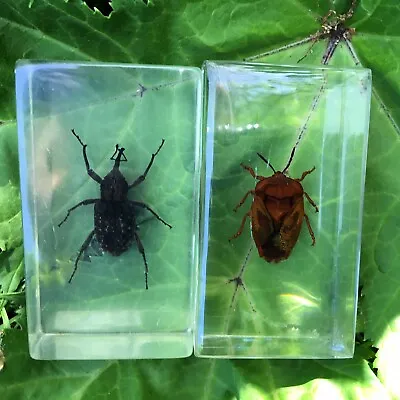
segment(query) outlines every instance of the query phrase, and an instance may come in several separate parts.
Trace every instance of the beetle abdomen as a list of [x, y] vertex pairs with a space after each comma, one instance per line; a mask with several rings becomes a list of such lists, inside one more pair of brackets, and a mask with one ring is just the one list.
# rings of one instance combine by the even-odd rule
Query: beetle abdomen
[[108, 252], [113, 255], [117, 256], [129, 249], [133, 241], [136, 227], [135, 221], [130, 210], [130, 206], [128, 201], [124, 202], [108, 202], [101, 200], [95, 205], [94, 212], [95, 234], [98, 242], [103, 250]]
[[292, 248], [289, 248], [282, 246], [281, 236], [280, 236], [279, 232], [273, 232], [272, 234], [266, 242], [262, 244], [261, 248], [258, 248], [259, 252], [259, 255], [263, 258], [268, 262], [273, 262], [277, 263], [288, 258]]

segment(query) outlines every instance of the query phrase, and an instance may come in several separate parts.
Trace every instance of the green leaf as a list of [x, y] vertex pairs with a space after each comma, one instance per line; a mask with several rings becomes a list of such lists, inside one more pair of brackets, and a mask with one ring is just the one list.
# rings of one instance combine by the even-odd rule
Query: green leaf
[[0, 328], [15, 326], [20, 324], [19, 319], [15, 317], [20, 305], [10, 301], [14, 298], [5, 296], [5, 294], [12, 295], [17, 289], [21, 287], [21, 281], [23, 277], [23, 260], [21, 210], [18, 172], [17, 149], [15, 130], [15, 124], [7, 123], [0, 127], [0, 152], [1, 156], [0, 163], [0, 273]]
[[[107, 19], [77, 0], [66, 2], [53, 0], [13, 1], [0, 0], [0, 46], [2, 53], [0, 64], [0, 137], [9, 136], [14, 142], [10, 152], [1, 147], [1, 185], [15, 194], [8, 182], [17, 183], [16, 135], [13, 68], [18, 58], [132, 62], [166, 64], [200, 65], [204, 59], [240, 59], [282, 46], [304, 38], [318, 29], [319, 24], [314, 18], [327, 12], [330, 2], [321, 2], [321, 10], [310, 0], [226, 2], [222, 0], [186, 1], [155, 1], [150, 8], [140, 1], [112, 0], [114, 11]], [[359, 359], [338, 361], [239, 361], [195, 359], [160, 361], [80, 363], [76, 362], [38, 362], [30, 360], [26, 352], [26, 342], [19, 332], [7, 332], [5, 344], [6, 365], [0, 376], [3, 399], [52, 397], [63, 398], [91, 398], [95, 395], [112, 398], [202, 398], [206, 399], [237, 398], [322, 398], [389, 398], [382, 385], [369, 369], [366, 362]], [[361, 276], [365, 294], [361, 307], [367, 336], [379, 349], [376, 363], [379, 377], [393, 397], [398, 397], [398, 379], [393, 374], [398, 368], [398, 358], [400, 298], [398, 290], [400, 279], [398, 233], [400, 179], [396, 168], [400, 154], [399, 128], [400, 123], [399, 84], [400, 26], [397, 21], [399, 5], [397, 0], [377, 1], [361, 0], [350, 23], [358, 30], [352, 42], [358, 57], [364, 66], [372, 69], [375, 97], [372, 103], [361, 262]], [[293, 63], [303, 55], [308, 46], [302, 46], [280, 54], [279, 60]], [[333, 56], [332, 65], [351, 65], [351, 59], [345, 47]], [[304, 62], [318, 64], [326, 44], [321, 42], [315, 45], [313, 53]], [[17, 270], [21, 264], [22, 253], [17, 249], [11, 252], [14, 258], [6, 264]], [[335, 1], [338, 11], [346, 10], [347, 1]], [[15, 245], [19, 240], [10, 233], [5, 238]]]
[[93, 10], [99, 10], [104, 16], [108, 16], [113, 10], [111, 3], [111, 0], [105, 0], [107, 1], [101, 0], [84, 0], [87, 5]]
[[11, 183], [8, 183], [7, 185], [0, 187], [0, 247], [1, 251], [7, 251], [21, 245], [22, 240], [21, 235], [21, 213], [19, 193], [19, 188]]
[[34, 398], [91, 399], [95, 398], [128, 399], [162, 399], [185, 400], [190, 398], [208, 400], [233, 399], [250, 400], [259, 399], [294, 398], [305, 399], [314, 398], [355, 399], [360, 398], [385, 400], [389, 398], [383, 386], [369, 368], [367, 363], [357, 356], [352, 360], [310, 361], [302, 360], [292, 361], [288, 360], [274, 361], [263, 360], [247, 361], [237, 361], [191, 358], [180, 360], [97, 361], [33, 361], [26, 352], [27, 335], [19, 331], [6, 331], [3, 344], [6, 361], [4, 369], [0, 376], [3, 400], [18, 398]]

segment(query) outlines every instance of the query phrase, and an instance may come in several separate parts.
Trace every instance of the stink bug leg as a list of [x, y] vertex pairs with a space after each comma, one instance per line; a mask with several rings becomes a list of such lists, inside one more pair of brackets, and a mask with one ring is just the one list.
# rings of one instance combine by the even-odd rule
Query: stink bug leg
[[304, 212], [304, 216], [309, 233], [312, 239], [312, 246], [314, 246], [316, 242], [315, 237], [315, 235], [312, 229], [309, 219], [308, 215], [305, 213]]
[[245, 223], [247, 219], [247, 218], [251, 218], [251, 213], [250, 211], [246, 213], [243, 218], [240, 226], [237, 232], [230, 238], [229, 237], [229, 241], [233, 241], [231, 240], [235, 239], [241, 235], [243, 231]]
[[253, 190], [249, 190], [238, 204], [235, 206], [234, 211], [236, 212], [238, 209], [239, 208], [243, 205], [249, 195], [253, 195], [254, 197], [255, 191]]
[[315, 170], [315, 166], [311, 169], [303, 172], [301, 177], [297, 179], [295, 179], [296, 181], [301, 182], [306, 176], [310, 174]]
[[305, 197], [306, 197], [310, 204], [314, 207], [316, 212], [319, 212], [319, 210], [317, 206], [311, 198], [307, 193], [308, 192], [304, 192]]

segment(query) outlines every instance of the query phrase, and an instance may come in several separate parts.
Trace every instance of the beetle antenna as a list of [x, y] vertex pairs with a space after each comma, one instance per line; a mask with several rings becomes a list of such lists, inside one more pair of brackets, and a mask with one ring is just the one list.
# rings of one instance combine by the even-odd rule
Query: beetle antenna
[[109, 159], [111, 160], [115, 160], [115, 156], [117, 155], [119, 147], [117, 143], [116, 146], [116, 147], [114, 152], [111, 158]]
[[297, 147], [293, 147], [289, 160], [286, 166], [283, 170], [282, 173], [285, 173], [289, 167], [293, 159], [296, 148]]
[[276, 171], [269, 161], [262, 155], [259, 153], [256, 154], [268, 165], [266, 166], [268, 166], [272, 169], [275, 174], [276, 172]]
[[121, 147], [120, 148], [118, 144], [116, 144], [115, 150], [110, 160], [114, 160], [115, 162], [114, 167], [118, 168], [120, 164], [121, 161], [127, 161], [127, 159], [124, 153], [125, 149], [126, 148]]

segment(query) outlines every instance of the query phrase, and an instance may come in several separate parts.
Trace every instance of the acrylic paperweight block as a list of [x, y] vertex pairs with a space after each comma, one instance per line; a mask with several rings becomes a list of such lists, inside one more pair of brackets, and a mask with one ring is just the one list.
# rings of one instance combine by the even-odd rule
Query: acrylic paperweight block
[[[295, 66], [206, 62], [204, 66], [206, 102], [201, 175], [200, 266], [195, 354], [204, 357], [253, 358], [346, 358], [353, 356], [356, 314], [362, 215], [371, 89], [371, 72], [366, 69], [311, 68]], [[273, 179], [263, 179], [274, 175], [273, 167], [277, 173]], [[304, 179], [296, 182], [306, 172]]]
[[[193, 350], [193, 338], [196, 268], [198, 169], [201, 104], [201, 70], [196, 68], [118, 64], [54, 62], [40, 63], [23, 61], [16, 65], [16, 85], [20, 167], [25, 255], [27, 305], [30, 355], [38, 359], [90, 359], [169, 358], [189, 356]], [[148, 267], [148, 278], [145, 277], [145, 263]], [[86, 200], [68, 214], [68, 210]]]

